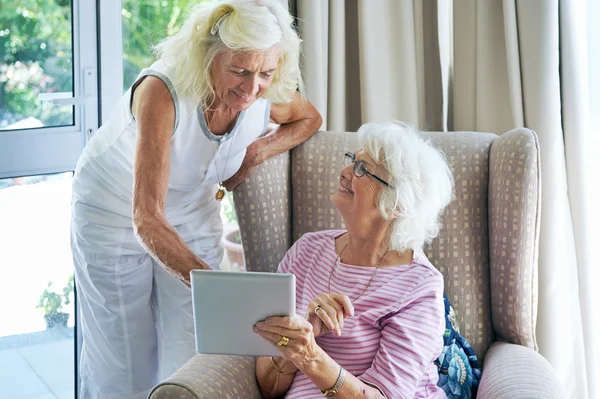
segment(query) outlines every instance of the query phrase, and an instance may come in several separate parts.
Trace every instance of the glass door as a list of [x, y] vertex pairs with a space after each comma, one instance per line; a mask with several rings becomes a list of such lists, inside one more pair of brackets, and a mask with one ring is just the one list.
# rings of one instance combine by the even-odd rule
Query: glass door
[[72, 171], [88, 136], [97, 128], [97, 93], [95, 9], [95, 0], [5, 0], [0, 3], [0, 178]]
[[72, 172], [87, 138], [97, 127], [96, 29], [95, 0], [3, 0], [0, 4], [0, 398], [76, 398], [76, 362], [75, 335], [76, 323], [72, 256], [70, 252], [69, 233]]

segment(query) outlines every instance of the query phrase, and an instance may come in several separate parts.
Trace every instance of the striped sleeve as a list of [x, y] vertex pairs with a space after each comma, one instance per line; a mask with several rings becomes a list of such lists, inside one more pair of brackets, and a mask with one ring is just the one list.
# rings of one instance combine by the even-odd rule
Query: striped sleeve
[[303, 246], [304, 236], [300, 237], [286, 253], [281, 261], [278, 266], [277, 273], [294, 273], [293, 269], [297, 259], [297, 256], [301, 246]]
[[388, 398], [414, 398], [417, 391], [424, 385], [431, 385], [422, 380], [430, 378], [427, 369], [438, 356], [442, 349], [444, 328], [443, 287], [443, 280], [441, 274], [430, 274], [421, 280], [403, 302], [399, 311], [379, 320], [382, 328], [379, 348], [371, 365], [359, 378], [369, 384], [379, 387]]

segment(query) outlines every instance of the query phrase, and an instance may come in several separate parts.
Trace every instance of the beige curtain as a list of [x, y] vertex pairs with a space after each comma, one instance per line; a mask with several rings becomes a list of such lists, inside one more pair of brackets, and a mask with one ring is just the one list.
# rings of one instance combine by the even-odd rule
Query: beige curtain
[[525, 126], [537, 132], [540, 140], [543, 185], [539, 267], [539, 300], [537, 338], [540, 351], [556, 369], [568, 398], [598, 398], [597, 377], [600, 373], [596, 362], [598, 350], [592, 325], [599, 312], [592, 312], [593, 294], [586, 278], [592, 268], [587, 228], [586, 180], [591, 182], [585, 164], [587, 141], [590, 133], [588, 121], [587, 38], [584, 2], [549, 0], [462, 1], [454, 1], [454, 98], [454, 129], [502, 132], [514, 127]]
[[432, 130], [443, 129], [440, 60], [437, 54], [437, 37], [435, 30], [424, 32], [422, 25], [425, 17], [435, 20], [437, 11], [434, 2], [362, 0], [300, 0], [295, 3], [304, 44], [304, 73], [307, 95], [323, 115], [323, 128], [331, 130], [355, 130], [365, 121], [383, 121], [393, 117], [414, 123]]
[[591, 163], [589, 115], [586, 4], [585, 0], [347, 0], [296, 0], [295, 5], [304, 42], [306, 92], [323, 116], [323, 129], [355, 131], [363, 122], [396, 119], [412, 122], [425, 130], [466, 130], [502, 133], [513, 128], [525, 126], [536, 131], [539, 137], [542, 156], [543, 191], [539, 267], [539, 301], [537, 335], [540, 353], [554, 366], [569, 398], [600, 398], [600, 388], [598, 384], [600, 349], [597, 343], [600, 313], [594, 308], [600, 301], [597, 273], [591, 257], [590, 229], [595, 223], [587, 219], [590, 207]]

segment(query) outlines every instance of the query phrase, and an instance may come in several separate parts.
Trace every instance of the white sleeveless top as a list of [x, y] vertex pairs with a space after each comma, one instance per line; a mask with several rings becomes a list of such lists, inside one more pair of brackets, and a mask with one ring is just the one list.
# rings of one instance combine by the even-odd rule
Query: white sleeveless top
[[[191, 236], [181, 238], [187, 240], [221, 231], [222, 223], [219, 216], [220, 204], [215, 198], [219, 178], [224, 181], [239, 171], [246, 152], [246, 147], [266, 131], [269, 121], [270, 107], [267, 100], [259, 99], [248, 109], [240, 113], [232, 131], [222, 136], [215, 136], [208, 129], [201, 106], [190, 98], [178, 96], [171, 81], [169, 70], [160, 59], [149, 68], [142, 70], [135, 83], [145, 76], [154, 76], [160, 78], [170, 90], [175, 106], [175, 124], [170, 146], [170, 176], [165, 206], [167, 221], [175, 227], [197, 221], [197, 227], [185, 229]], [[137, 139], [136, 123], [131, 112], [131, 88], [120, 99], [115, 115], [95, 133], [84, 149], [78, 161], [73, 181], [72, 216], [74, 229], [85, 228], [88, 238], [83, 248], [98, 253], [105, 253], [111, 243], [128, 249], [125, 253], [134, 253], [143, 250], [133, 233], [109, 237], [111, 228], [132, 228], [132, 205], [134, 162]]]

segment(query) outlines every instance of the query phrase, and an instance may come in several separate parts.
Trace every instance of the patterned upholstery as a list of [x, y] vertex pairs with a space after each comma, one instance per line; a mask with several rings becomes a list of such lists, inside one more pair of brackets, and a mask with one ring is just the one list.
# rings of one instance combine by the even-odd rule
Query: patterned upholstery
[[490, 307], [488, 222], [487, 218], [489, 150], [497, 135], [481, 133], [453, 133], [447, 134], [429, 133], [432, 144], [444, 152], [449, 163], [455, 180], [455, 197], [442, 216], [442, 227], [438, 236], [424, 250], [430, 261], [444, 274], [445, 284], [445, 291], [456, 312], [461, 332], [481, 359], [494, 338], [491, 321]]
[[535, 333], [537, 314], [537, 268], [527, 265], [537, 265], [540, 206], [541, 198], [540, 192], [541, 186], [539, 147], [536, 136], [523, 129], [517, 129], [504, 134], [493, 143], [491, 154], [490, 189], [490, 232], [492, 311], [494, 329], [499, 337], [506, 341], [536, 349]]
[[275, 272], [279, 262], [292, 244], [290, 224], [290, 153], [284, 153], [258, 166], [250, 178], [236, 187], [234, 194], [234, 199], [238, 223], [246, 228], [241, 228], [242, 241], [244, 245], [244, 250], [246, 269], [252, 271]]
[[[512, 348], [516, 345], [500, 345], [494, 341], [503, 340], [519, 346], [521, 358], [530, 362], [519, 369], [524, 381], [549, 383], [545, 360], [530, 349], [536, 349], [535, 330], [537, 299], [537, 246], [539, 231], [540, 191], [539, 150], [535, 133], [526, 129], [518, 129], [499, 136], [484, 133], [458, 132], [443, 133], [429, 132], [423, 133], [434, 145], [445, 153], [455, 178], [455, 198], [442, 216], [442, 226], [439, 236], [425, 248], [425, 253], [445, 277], [445, 290], [457, 313], [462, 334], [472, 345], [481, 361], [493, 343], [495, 356], [490, 358], [490, 369], [499, 364], [497, 359], [516, 353]], [[305, 232], [344, 227], [340, 215], [331, 205], [330, 198], [336, 190], [344, 152], [356, 149], [356, 135], [351, 133], [320, 132], [292, 151], [269, 160], [255, 170], [252, 177], [235, 189], [234, 199], [242, 236], [248, 270], [273, 272], [291, 244]], [[176, 397], [154, 395], [165, 392], [187, 390], [185, 398], [209, 398], [228, 381], [228, 394], [219, 397], [260, 397], [254, 380], [253, 365], [237, 357], [211, 357], [199, 354], [155, 391], [151, 398]], [[483, 374], [486, 385], [478, 397], [514, 397], [510, 394], [498, 396], [494, 393], [520, 388], [506, 379], [489, 381], [486, 359]], [[533, 394], [527, 397], [547, 397]], [[246, 396], [236, 396], [242, 391]]]
[[341, 216], [331, 203], [330, 199], [339, 186], [339, 173], [342, 167], [345, 152], [356, 150], [356, 135], [350, 133], [320, 132], [315, 137], [292, 151], [292, 208], [293, 214], [292, 235], [294, 242], [301, 237], [304, 233], [322, 230], [344, 227]]
[[183, 367], [166, 380], [155, 387], [150, 394], [148, 398], [159, 399], [227, 398], [246, 399], [257, 399], [261, 398], [255, 377], [255, 361], [253, 357], [232, 356], [198, 355], [193, 358]]

